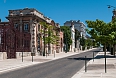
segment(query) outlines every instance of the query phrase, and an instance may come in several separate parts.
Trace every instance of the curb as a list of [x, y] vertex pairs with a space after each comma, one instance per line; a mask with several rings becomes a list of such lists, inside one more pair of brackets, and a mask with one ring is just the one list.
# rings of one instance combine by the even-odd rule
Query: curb
[[93, 48], [93, 49], [82, 51], [78, 52], [74, 52], [74, 54], [70, 54], [66, 56], [56, 58], [52, 58], [51, 60], [43, 62], [31, 62], [30, 64], [30, 62], [26, 64], [27, 63], [17, 65], [15, 66], [4, 68], [0, 70], [0, 74], [8, 72], [19, 69], [23, 68], [34, 65], [48, 62], [52, 61], [63, 58], [74, 55], [82, 53], [88, 51], [96, 49], [97, 48]]
[[[85, 73], [84, 68], [85, 70], [85, 66], [83, 66], [76, 74], [71, 77], [72, 78], [78, 78], [76, 77], [81, 78], [81, 76]], [[91, 59], [88, 63], [87, 61], [87, 66], [93, 62], [92, 60], [94, 59]], [[93, 57], [95, 58], [99, 53], [99, 52], [96, 54], [97, 55]], [[92, 50], [93, 50], [93, 49], [92, 48]], [[100, 49], [100, 51], [101, 51], [101, 50]]]

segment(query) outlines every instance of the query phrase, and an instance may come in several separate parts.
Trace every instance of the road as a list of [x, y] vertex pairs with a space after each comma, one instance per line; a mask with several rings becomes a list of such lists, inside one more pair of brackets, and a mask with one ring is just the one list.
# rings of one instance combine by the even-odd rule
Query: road
[[84, 57], [87, 56], [88, 60], [88, 61], [93, 58], [93, 51], [95, 55], [97, 54], [100, 49], [96, 49], [94, 50], [88, 51], [86, 52], [71, 56], [55, 60], [40, 64], [35, 65], [21, 69], [16, 70], [1, 74], [0, 73], [0, 78], [70, 78], [78, 71], [84, 66], [85, 61]]

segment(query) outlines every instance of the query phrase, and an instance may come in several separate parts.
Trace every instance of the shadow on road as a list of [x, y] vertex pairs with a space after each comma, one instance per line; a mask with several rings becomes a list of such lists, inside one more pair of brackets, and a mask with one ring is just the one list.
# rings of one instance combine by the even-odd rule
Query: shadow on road
[[[86, 57], [88, 58], [82, 57], [78, 57], [80, 58], [68, 58], [66, 59], [73, 60], [92, 60], [93, 58]], [[104, 58], [104, 55], [98, 55], [93, 59], [100, 59]], [[106, 55], [106, 58], [115, 58], [115, 56], [110, 55]]]
[[88, 58], [80, 57], [78, 58], [67, 58], [70, 60], [90, 60], [94, 58]]

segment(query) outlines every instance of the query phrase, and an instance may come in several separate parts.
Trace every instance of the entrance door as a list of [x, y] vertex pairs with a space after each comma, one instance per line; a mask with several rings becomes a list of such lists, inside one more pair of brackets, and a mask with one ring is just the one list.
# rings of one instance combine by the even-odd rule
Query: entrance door
[[6, 43], [7, 57], [8, 59], [15, 58], [16, 58], [16, 52], [15, 41], [16, 43], [15, 38], [15, 34], [12, 30], [8, 30], [10, 31], [7, 31], [6, 36]]

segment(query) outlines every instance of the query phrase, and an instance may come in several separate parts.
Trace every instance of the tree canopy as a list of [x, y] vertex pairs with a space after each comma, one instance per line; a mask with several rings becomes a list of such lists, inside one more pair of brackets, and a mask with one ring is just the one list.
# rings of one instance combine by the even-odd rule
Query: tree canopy
[[64, 41], [63, 39], [65, 46], [67, 43], [67, 48], [69, 52], [70, 45], [72, 44], [71, 35], [70, 27], [66, 26], [61, 26], [60, 29], [61, 27], [61, 31], [63, 31], [63, 33]]

